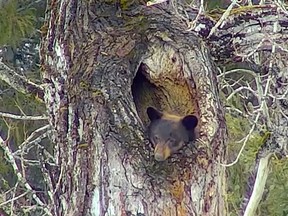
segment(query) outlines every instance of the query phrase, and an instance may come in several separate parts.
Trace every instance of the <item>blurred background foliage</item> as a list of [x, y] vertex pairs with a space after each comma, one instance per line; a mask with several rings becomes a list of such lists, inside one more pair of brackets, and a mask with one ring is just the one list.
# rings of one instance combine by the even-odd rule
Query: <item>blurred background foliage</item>
[[[0, 57], [3, 63], [4, 63], [21, 75], [26, 77], [36, 83], [41, 83], [39, 67], [39, 55], [40, 33], [39, 29], [43, 24], [46, 7], [46, 1], [18, 0], [2, 0], [0, 3]], [[23, 94], [16, 91], [4, 82], [0, 80], [0, 111], [10, 113], [24, 115], [41, 115], [45, 114], [45, 105], [29, 96]], [[9, 136], [7, 143], [13, 151], [17, 150], [19, 145], [35, 130], [43, 125], [47, 124], [47, 121], [23, 121], [0, 117], [0, 131], [1, 137], [6, 139]], [[11, 196], [15, 190], [16, 195], [20, 195], [25, 190], [23, 185], [17, 183], [17, 178], [3, 150], [0, 147], [0, 204]], [[40, 166], [34, 165], [26, 165], [25, 171], [29, 184], [34, 188], [41, 189], [45, 188], [45, 185]], [[25, 208], [21, 208], [15, 202], [14, 207], [14, 215], [42, 215], [40, 211], [36, 209], [25, 213]], [[35, 145], [28, 153], [26, 159], [36, 159], [36, 155], [39, 151]], [[1, 206], [0, 211], [0, 215], [4, 214], [2, 208], [9, 213], [9, 202], [8, 205]], [[24, 203], [32, 197], [29, 193], [23, 197]], [[43, 145], [50, 145], [47, 139], [42, 142]]]
[[[243, 152], [242, 153], [238, 162], [234, 165], [230, 167], [227, 167], [228, 184], [227, 192], [227, 196], [229, 215], [234, 216], [238, 216], [241, 203], [243, 200], [243, 196], [247, 189], [247, 183], [249, 175], [254, 171], [254, 161], [259, 150], [264, 143], [267, 131], [262, 130], [262, 128], [254, 131], [248, 141]], [[286, 192], [288, 185], [288, 174], [287, 170], [288, 166], [288, 160], [278, 159], [275, 154], [270, 161], [270, 170], [262, 199], [255, 216], [288, 216], [288, 195]], [[252, 126], [249, 122], [247, 118], [235, 113], [226, 112], [225, 118], [228, 130], [228, 149], [227, 164], [233, 162], [236, 158], [243, 143], [238, 141], [243, 139], [249, 132]], [[227, 96], [221, 91], [222, 101], [225, 106], [235, 107], [235, 108], [245, 112], [244, 106], [237, 95], [233, 96], [229, 101], [226, 100]]]
[[34, 7], [29, 8], [21, 7], [21, 3], [16, 0], [10, 0], [3, 5], [0, 10], [0, 32], [2, 32], [0, 39], [0, 46], [8, 44], [14, 47], [20, 42], [22, 38], [29, 36], [35, 31], [36, 16]]
[[[37, 83], [41, 83], [41, 78], [39, 70], [39, 53], [40, 33], [39, 29], [43, 24], [44, 17], [46, 6], [46, 1], [42, 0], [38, 1], [26, 0], [7, 0], [0, 2], [0, 56], [6, 64], [14, 68], [16, 71]], [[227, 168], [228, 183], [227, 198], [230, 216], [239, 215], [240, 204], [246, 189], [246, 185], [247, 179], [251, 171], [257, 152], [263, 143], [263, 136], [259, 130], [252, 134], [238, 163], [231, 167]], [[271, 161], [271, 171], [269, 175], [264, 195], [258, 209], [257, 215], [281, 216], [288, 215], [288, 160], [279, 160], [275, 155]], [[39, 115], [44, 114], [45, 109], [45, 105], [16, 91], [0, 80], [0, 111], [18, 114], [35, 115]], [[0, 135], [6, 138], [8, 133], [8, 128], [10, 128], [10, 134], [9, 145], [14, 149], [24, 141], [30, 133], [47, 122], [37, 121], [18, 121], [5, 118], [0, 118]], [[242, 144], [237, 142], [246, 136], [251, 126], [246, 118], [227, 112], [226, 117], [229, 135], [228, 152], [227, 162], [232, 162], [236, 157]], [[12, 168], [7, 161], [2, 149], [0, 147], [0, 204], [2, 201], [4, 192], [12, 188], [17, 181]], [[220, 92], [222, 100], [224, 105], [228, 105], [244, 111], [243, 105], [237, 94], [227, 102], [225, 92]], [[226, 0], [205, 0], [205, 5], [207, 10], [211, 10], [220, 8], [225, 9], [230, 2]], [[37, 176], [35, 186], [41, 188], [45, 187], [40, 174], [40, 168], [31, 174]]]

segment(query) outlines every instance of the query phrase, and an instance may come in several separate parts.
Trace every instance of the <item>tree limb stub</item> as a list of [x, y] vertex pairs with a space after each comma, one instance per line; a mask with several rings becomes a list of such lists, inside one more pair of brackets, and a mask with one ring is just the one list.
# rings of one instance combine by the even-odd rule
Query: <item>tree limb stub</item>
[[[80, 215], [84, 214], [99, 215], [124, 215], [141, 213], [147, 215], [206, 215], [225, 214], [224, 197], [225, 186], [222, 181], [216, 181], [215, 176], [224, 179], [224, 168], [215, 162], [222, 161], [225, 155], [225, 144], [226, 132], [223, 115], [218, 98], [217, 81], [214, 73], [216, 69], [204, 45], [191, 33], [187, 33], [178, 20], [158, 9], [141, 9], [152, 16], [143, 16], [138, 10], [117, 17], [109, 13], [115, 12], [115, 5], [104, 1], [87, 2], [69, 1], [64, 0], [59, 7], [53, 6], [50, 15], [49, 29], [43, 41], [41, 49], [42, 63], [45, 70], [43, 74], [46, 81], [45, 98], [51, 125], [54, 129], [53, 140], [56, 144], [56, 160], [62, 171], [59, 188], [55, 188], [55, 212], [66, 215]], [[180, 112], [195, 111], [201, 119], [200, 133], [203, 146], [199, 146], [196, 158], [175, 157], [180, 163], [173, 163], [173, 160], [160, 164], [155, 162], [148, 149], [147, 140], [143, 139], [143, 128], [137, 112], [130, 88], [138, 68], [141, 63], [149, 68], [145, 73], [147, 79], [168, 96], [172, 95], [166, 106], [172, 108], [176, 105]], [[178, 100], [172, 91], [179, 89], [185, 93], [185, 101]], [[161, 61], [163, 55], [166, 59]]]

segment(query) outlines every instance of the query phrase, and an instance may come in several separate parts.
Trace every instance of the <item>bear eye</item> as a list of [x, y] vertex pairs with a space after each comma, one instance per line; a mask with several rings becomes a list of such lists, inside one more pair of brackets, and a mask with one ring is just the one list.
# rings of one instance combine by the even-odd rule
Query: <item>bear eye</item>
[[172, 146], [174, 147], [178, 146], [178, 141], [177, 143], [175, 139], [172, 140], [170, 140]]
[[169, 140], [168, 138], [169, 144], [171, 147], [177, 147], [179, 144], [177, 141], [175, 137], [175, 134], [171, 133], [169, 135]]
[[176, 138], [175, 140], [176, 135], [175, 134], [171, 132], [169, 135], [169, 141], [174, 142], [175, 142]]
[[156, 135], [155, 134], [153, 139], [155, 143], [159, 142], [160, 139], [159, 136]]
[[171, 143], [172, 147], [173, 146], [177, 145], [176, 139], [171, 137], [167, 140]]

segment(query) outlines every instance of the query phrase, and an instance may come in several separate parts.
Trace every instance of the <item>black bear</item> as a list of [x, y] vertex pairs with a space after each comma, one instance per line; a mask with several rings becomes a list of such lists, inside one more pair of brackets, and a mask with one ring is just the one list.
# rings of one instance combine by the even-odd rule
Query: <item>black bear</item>
[[150, 141], [154, 147], [154, 156], [157, 161], [163, 161], [165, 160], [174, 153], [176, 153], [184, 144], [189, 142], [195, 140], [195, 132], [194, 130], [198, 123], [197, 117], [193, 115], [188, 115], [184, 117], [173, 115], [163, 112], [161, 112], [152, 107], [147, 107], [147, 114], [151, 122], [148, 128], [148, 136]]

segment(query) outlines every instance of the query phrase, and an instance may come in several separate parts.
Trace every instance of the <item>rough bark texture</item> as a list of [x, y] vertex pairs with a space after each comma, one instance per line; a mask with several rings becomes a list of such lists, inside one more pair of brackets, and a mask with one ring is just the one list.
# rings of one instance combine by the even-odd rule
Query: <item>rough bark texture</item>
[[[216, 69], [203, 43], [190, 32], [186, 32], [181, 22], [163, 10], [132, 5], [120, 5], [121, 10], [111, 3], [79, 1], [61, 1], [61, 3], [52, 2], [48, 26], [49, 30], [43, 41], [41, 50], [44, 69], [43, 76], [46, 83], [45, 97], [51, 124], [54, 129], [54, 140], [59, 171], [54, 171], [51, 189], [54, 193], [54, 215], [136, 215], [141, 213], [145, 215], [225, 215], [224, 193], [225, 189], [224, 168], [218, 164], [224, 160], [226, 131], [218, 97], [215, 74]], [[196, 154], [187, 149], [161, 165], [155, 162], [148, 142], [144, 137], [140, 111], [146, 107], [135, 106], [131, 90], [132, 83], [137, 71], [144, 74], [152, 84], [159, 84], [159, 89], [165, 94], [182, 87], [186, 98], [196, 100], [187, 104], [199, 115], [201, 124]], [[161, 105], [167, 103], [166, 107], [174, 108], [173, 101], [178, 101], [177, 111], [184, 114], [187, 101], [183, 101], [171, 93], [165, 99], [161, 98]], [[141, 63], [145, 70], [139, 69]]]
[[[54, 192], [52, 201], [55, 215], [138, 215], [226, 215], [224, 200], [225, 183], [224, 168], [218, 163], [225, 163], [225, 146], [226, 130], [218, 96], [216, 73], [216, 68], [204, 43], [187, 29], [186, 23], [179, 14], [162, 9], [158, 6], [148, 8], [136, 2], [117, 5], [107, 1], [64, 1], [51, 2], [48, 20], [48, 32], [44, 36], [41, 51], [45, 89], [45, 101], [47, 105], [50, 122], [54, 129], [55, 150], [59, 169], [52, 169], [50, 190]], [[156, 163], [153, 158], [152, 150], [145, 136], [146, 117], [145, 110], [148, 105], [183, 114], [194, 112], [200, 119], [199, 138], [196, 144], [197, 149], [191, 151], [191, 146], [186, 147], [178, 154], [163, 163]], [[247, 30], [258, 25], [255, 21], [268, 11], [279, 15], [279, 26], [285, 27], [287, 16], [275, 8], [264, 7], [253, 13], [248, 11], [241, 19], [246, 19], [245, 29], [241, 27], [242, 22], [235, 18], [226, 22], [208, 41], [214, 58], [219, 62], [239, 61], [239, 46], [248, 58], [253, 50], [244, 48], [251, 44], [241, 39], [249, 37], [248, 32], [240, 32], [239, 28]], [[284, 142], [287, 137], [287, 120], [284, 115], [275, 114], [276, 124], [268, 123], [273, 134], [271, 140], [276, 140], [281, 149], [287, 149]], [[195, 29], [199, 36], [206, 37], [215, 23], [201, 16]], [[253, 43], [259, 51], [276, 49], [266, 43], [256, 46], [263, 39], [259, 36]], [[279, 66], [284, 71], [278, 75], [284, 83], [287, 78], [287, 67], [284, 61]], [[277, 91], [285, 95], [285, 86], [279, 86]], [[278, 108], [286, 106], [282, 99], [276, 103]], [[277, 39], [279, 31], [274, 24], [273, 32]], [[271, 22], [267, 22], [265, 26], [272, 26]]]
[[[278, 5], [261, 5], [263, 6], [245, 7], [241, 10], [240, 8], [234, 9], [229, 17], [227, 17], [219, 29], [209, 38], [208, 42], [211, 48], [211, 52], [217, 62], [233, 62], [252, 61], [255, 54], [261, 51], [272, 52], [272, 45], [276, 45], [276, 51], [281, 53], [285, 52], [281, 47], [288, 40], [287, 31], [288, 19], [286, 10], [285, 10]], [[209, 23], [210, 28], [203, 30], [200, 26], [198, 29], [199, 34], [206, 37], [215, 23]], [[257, 63], [261, 65], [265, 62]], [[203, 22], [208, 23], [205, 19]]]

